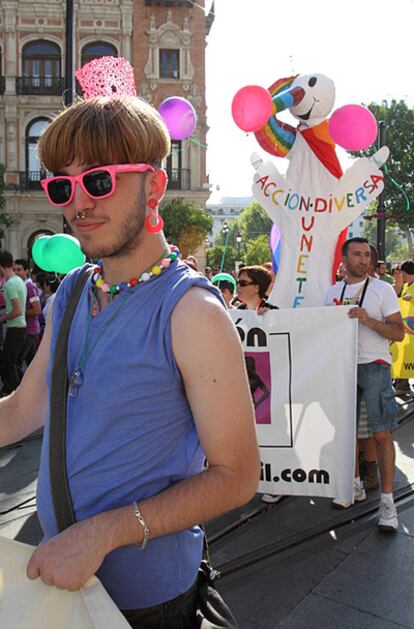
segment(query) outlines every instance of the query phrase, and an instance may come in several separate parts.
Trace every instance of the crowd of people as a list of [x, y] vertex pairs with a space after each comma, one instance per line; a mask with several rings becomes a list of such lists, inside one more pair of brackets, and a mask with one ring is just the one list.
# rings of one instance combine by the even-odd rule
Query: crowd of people
[[52, 300], [51, 298], [61, 282], [56, 274], [43, 272], [38, 269], [31, 271], [28, 261], [20, 258], [14, 259], [11, 253], [3, 250], [0, 254], [0, 272], [1, 276], [0, 291], [0, 335], [2, 346], [0, 366], [0, 371], [2, 383], [1, 396], [6, 396], [12, 393], [18, 386], [26, 369], [33, 360], [43, 334], [48, 309]]

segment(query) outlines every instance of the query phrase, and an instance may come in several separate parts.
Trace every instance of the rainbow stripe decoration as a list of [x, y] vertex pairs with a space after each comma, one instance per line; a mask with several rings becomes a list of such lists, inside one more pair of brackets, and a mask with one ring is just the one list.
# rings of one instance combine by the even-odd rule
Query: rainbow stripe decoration
[[[268, 89], [272, 96], [273, 106], [273, 110], [272, 115], [262, 129], [255, 133], [256, 139], [262, 148], [271, 154], [280, 157], [286, 157], [293, 145], [296, 135], [296, 129], [293, 127], [276, 119], [275, 115], [277, 112], [287, 108], [294, 104], [294, 96], [287, 91], [291, 86], [296, 76], [279, 79]], [[285, 95], [281, 93], [287, 92]]]
[[278, 272], [280, 259], [281, 237], [280, 229], [276, 223], [273, 223], [270, 234], [269, 243], [270, 248], [272, 253], [272, 264], [273, 272], [276, 273]]

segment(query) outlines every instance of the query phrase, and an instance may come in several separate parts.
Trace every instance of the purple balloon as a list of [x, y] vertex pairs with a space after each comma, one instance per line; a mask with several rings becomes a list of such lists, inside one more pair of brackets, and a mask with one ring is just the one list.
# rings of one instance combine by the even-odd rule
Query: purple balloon
[[191, 103], [182, 97], [169, 97], [160, 104], [158, 111], [167, 127], [170, 134], [171, 139], [176, 140], [182, 140], [191, 136], [195, 128], [197, 121], [196, 111]]

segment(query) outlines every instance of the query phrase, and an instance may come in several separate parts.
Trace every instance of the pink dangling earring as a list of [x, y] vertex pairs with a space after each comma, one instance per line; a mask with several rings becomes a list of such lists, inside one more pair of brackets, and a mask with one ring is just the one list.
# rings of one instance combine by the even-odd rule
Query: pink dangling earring
[[148, 207], [152, 210], [151, 214], [146, 217], [144, 225], [149, 232], [154, 234], [159, 232], [163, 229], [164, 225], [164, 221], [162, 217], [154, 211], [157, 207], [157, 202], [155, 198], [150, 198], [147, 203]]

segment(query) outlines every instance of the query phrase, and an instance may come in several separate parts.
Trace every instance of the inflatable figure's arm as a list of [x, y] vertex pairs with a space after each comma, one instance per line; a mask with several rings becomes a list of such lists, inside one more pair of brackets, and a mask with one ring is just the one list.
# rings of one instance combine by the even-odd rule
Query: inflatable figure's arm
[[338, 233], [345, 227], [353, 222], [383, 190], [384, 186], [384, 176], [380, 168], [387, 161], [389, 154], [389, 148], [384, 146], [379, 149], [371, 158], [363, 157], [357, 160], [345, 173], [338, 181], [332, 192], [332, 196], [330, 205], [331, 209], [331, 213], [336, 232]]
[[[296, 104], [303, 98], [304, 90], [298, 86], [281, 92], [276, 92], [272, 98], [273, 106], [272, 115], [264, 126], [260, 130], [255, 133], [256, 138], [262, 148], [271, 154], [280, 157], [286, 157], [295, 142], [297, 132], [295, 127], [277, 120], [276, 114]], [[274, 85], [268, 90], [272, 93]]]
[[251, 155], [251, 162], [255, 170], [253, 178], [252, 192], [255, 198], [267, 213], [273, 222], [279, 223], [286, 213], [286, 209], [283, 205], [288, 193], [285, 179], [279, 172], [273, 163], [264, 161], [256, 152]]

